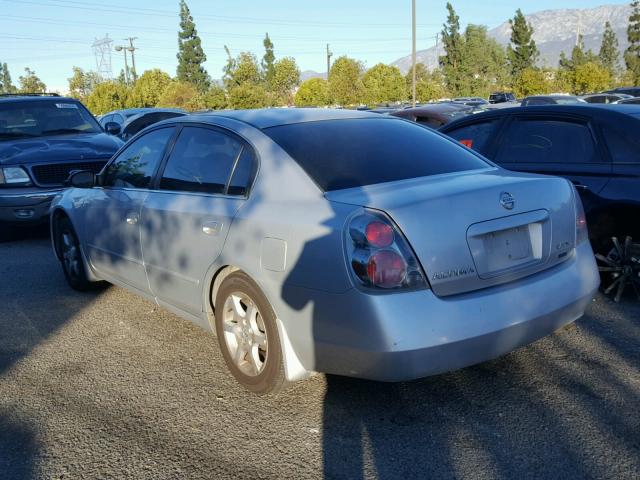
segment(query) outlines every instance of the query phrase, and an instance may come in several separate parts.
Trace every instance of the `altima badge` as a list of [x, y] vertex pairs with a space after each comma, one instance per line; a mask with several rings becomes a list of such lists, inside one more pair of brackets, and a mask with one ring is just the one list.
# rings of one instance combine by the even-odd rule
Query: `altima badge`
[[508, 192], [502, 192], [500, 195], [500, 203], [504, 208], [508, 210], [512, 210], [514, 208], [515, 204], [515, 200], [513, 196]]

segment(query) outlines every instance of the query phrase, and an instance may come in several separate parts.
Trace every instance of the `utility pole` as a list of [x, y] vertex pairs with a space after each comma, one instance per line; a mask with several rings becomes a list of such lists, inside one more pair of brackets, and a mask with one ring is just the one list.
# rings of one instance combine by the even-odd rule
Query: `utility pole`
[[136, 50], [136, 46], [135, 48], [132, 41], [137, 40], [137, 37], [127, 37], [129, 38], [124, 39], [129, 41], [129, 47], [127, 47], [127, 50], [131, 53], [132, 69], [131, 74], [132, 72], [133, 82], [136, 82], [138, 77], [136, 68], [135, 63], [134, 51]]
[[327, 82], [329, 78], [329, 74], [331, 63], [331, 58], [333, 55], [333, 54], [330, 50], [329, 45], [327, 42], [326, 48], [327, 68]]
[[415, 0], [412, 0], [412, 103], [414, 108], [416, 105], [416, 4]]
[[583, 11], [579, 10], [578, 17], [575, 46], [578, 46], [580, 42], [581, 31], [582, 27], [582, 12]]
[[115, 49], [117, 51], [123, 51], [124, 55], [125, 70], [125, 81], [128, 86], [129, 83], [129, 71], [126, 51], [127, 53], [127, 47], [120, 46], [116, 46]]
[[436, 33], [435, 38], [435, 56], [434, 69], [437, 69], [439, 65], [439, 33]]

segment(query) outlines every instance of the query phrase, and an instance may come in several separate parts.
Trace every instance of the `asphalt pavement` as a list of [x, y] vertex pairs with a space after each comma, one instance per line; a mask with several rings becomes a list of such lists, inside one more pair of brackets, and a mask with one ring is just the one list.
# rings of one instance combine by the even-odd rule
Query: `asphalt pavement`
[[566, 329], [494, 361], [435, 377], [403, 384], [386, 384], [319, 375], [275, 397], [258, 398], [238, 387], [226, 370], [214, 336], [151, 303], [113, 286], [82, 294], [68, 288], [43, 230], [34, 230], [0, 243], [0, 479], [80, 479], [345, 478], [507, 478], [587, 478], [640, 479], [640, 304], [626, 298], [619, 306], [599, 294], [575, 328]]

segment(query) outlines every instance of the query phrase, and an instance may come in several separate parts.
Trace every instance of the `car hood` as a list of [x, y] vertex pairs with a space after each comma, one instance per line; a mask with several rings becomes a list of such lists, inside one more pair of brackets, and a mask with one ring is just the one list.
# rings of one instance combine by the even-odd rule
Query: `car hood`
[[0, 142], [0, 164], [25, 164], [61, 161], [72, 161], [90, 159], [110, 158], [119, 148], [124, 143], [116, 137], [101, 132], [93, 133], [30, 138], [4, 141]]

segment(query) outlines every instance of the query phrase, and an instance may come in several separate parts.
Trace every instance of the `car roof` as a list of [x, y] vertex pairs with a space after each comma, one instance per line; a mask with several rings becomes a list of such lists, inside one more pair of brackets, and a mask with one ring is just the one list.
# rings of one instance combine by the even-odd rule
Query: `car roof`
[[268, 108], [264, 109], [244, 110], [225, 110], [202, 113], [172, 119], [169, 121], [182, 122], [192, 122], [196, 119], [205, 123], [209, 121], [213, 123], [217, 117], [225, 117], [246, 123], [261, 129], [290, 124], [330, 120], [369, 118], [386, 118], [378, 114], [366, 111], [341, 109], [287, 108]]
[[442, 127], [442, 130], [447, 130], [458, 127], [458, 125], [476, 123], [485, 119], [489, 119], [514, 114], [560, 114], [609, 117], [623, 115], [638, 120], [640, 115], [640, 105], [629, 104], [625, 105], [619, 104], [590, 104], [585, 102], [580, 104], [546, 105], [508, 108], [491, 110], [473, 115], [457, 119]]
[[67, 101], [78, 102], [78, 100], [70, 97], [66, 97], [49, 95], [28, 95], [12, 94], [10, 95], [6, 95], [0, 96], [0, 103], [13, 102], [54, 102]]

